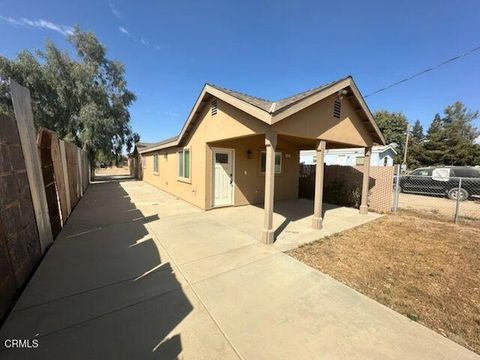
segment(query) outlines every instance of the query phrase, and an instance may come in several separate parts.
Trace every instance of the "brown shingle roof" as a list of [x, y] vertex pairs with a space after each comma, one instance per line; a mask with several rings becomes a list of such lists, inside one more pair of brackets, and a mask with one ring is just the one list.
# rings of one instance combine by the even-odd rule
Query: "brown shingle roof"
[[277, 112], [291, 105], [308, 97], [333, 85], [350, 77], [351, 76], [347, 76], [347, 77], [340, 79], [334, 81], [324, 85], [319, 86], [297, 94], [275, 101], [260, 98], [256, 97], [240, 92], [225, 88], [216, 85], [208, 84], [217, 89], [237, 98], [246, 102], [267, 112], [272, 113]]
[[265, 111], [269, 112], [270, 108], [271, 107], [273, 102], [272, 101], [256, 97], [240, 92], [225, 88], [216, 85], [210, 84], [209, 85], [219, 90], [239, 99], [244, 101]]
[[[142, 152], [151, 148], [152, 148], [169, 143], [177, 140], [178, 139], [178, 135], [161, 141], [156, 143], [150, 143], [146, 146], [142, 148]], [[144, 144], [146, 145], [146, 143]]]

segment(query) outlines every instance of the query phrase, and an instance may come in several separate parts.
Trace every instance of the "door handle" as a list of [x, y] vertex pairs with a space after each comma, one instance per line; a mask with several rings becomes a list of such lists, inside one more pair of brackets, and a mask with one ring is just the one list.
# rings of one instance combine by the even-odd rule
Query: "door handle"
[[233, 174], [230, 174], [230, 185], [234, 184], [233, 183]]

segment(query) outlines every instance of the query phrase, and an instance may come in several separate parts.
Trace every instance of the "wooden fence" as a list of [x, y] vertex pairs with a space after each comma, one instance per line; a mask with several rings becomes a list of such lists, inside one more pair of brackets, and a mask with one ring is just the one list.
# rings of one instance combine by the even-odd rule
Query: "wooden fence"
[[15, 120], [0, 114], [0, 322], [6, 314], [45, 253], [67, 220], [73, 208], [83, 195], [89, 183], [90, 176], [86, 152], [78, 148], [75, 144], [64, 142], [54, 132], [43, 128], [35, 133], [29, 91], [11, 80], [11, 92], [15, 113]]

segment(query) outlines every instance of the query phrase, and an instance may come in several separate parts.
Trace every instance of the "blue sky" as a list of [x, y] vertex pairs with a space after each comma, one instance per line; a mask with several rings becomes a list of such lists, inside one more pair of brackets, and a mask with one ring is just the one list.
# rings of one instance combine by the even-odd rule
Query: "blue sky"
[[[142, 141], [157, 141], [178, 133], [204, 83], [209, 82], [269, 99], [278, 99], [351, 74], [364, 95], [476, 46], [480, 45], [478, 22], [480, 4], [478, 0], [439, 1], [435, 0], [407, 2], [391, 1], [351, 1], [333, 2], [280, 0], [254, 1], [168, 1], [90, 0], [76, 1], [54, 0], [0, 0], [0, 54], [13, 58], [20, 50], [42, 48], [47, 37], [66, 49], [65, 35], [73, 24], [79, 24], [82, 29], [94, 31], [108, 49], [108, 56], [125, 63], [130, 87], [139, 97], [131, 109], [133, 129], [141, 134]], [[427, 126], [435, 114], [456, 100], [462, 100], [470, 109], [480, 109], [480, 51], [428, 74], [368, 98], [367, 102], [372, 110], [381, 109], [404, 112], [412, 122], [417, 119]]]

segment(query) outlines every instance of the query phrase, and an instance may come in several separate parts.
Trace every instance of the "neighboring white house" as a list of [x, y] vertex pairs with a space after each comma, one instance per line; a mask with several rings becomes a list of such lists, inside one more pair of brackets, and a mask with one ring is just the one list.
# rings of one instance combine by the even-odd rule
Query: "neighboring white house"
[[[325, 151], [325, 165], [340, 165], [347, 166], [362, 165], [364, 162], [364, 150], [361, 148], [351, 148], [347, 149], [330, 149]], [[397, 153], [393, 144], [382, 146], [373, 146], [370, 165], [373, 166], [392, 166], [394, 163], [394, 159]], [[316, 150], [305, 150], [300, 152], [300, 163], [303, 163], [307, 165], [312, 165], [316, 164]]]

